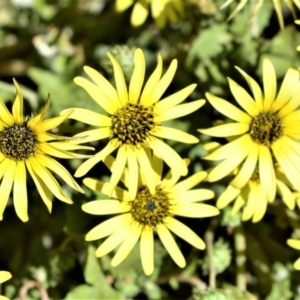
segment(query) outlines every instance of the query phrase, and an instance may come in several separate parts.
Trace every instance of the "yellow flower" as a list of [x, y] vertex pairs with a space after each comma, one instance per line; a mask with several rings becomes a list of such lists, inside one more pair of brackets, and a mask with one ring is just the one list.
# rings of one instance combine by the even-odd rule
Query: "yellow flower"
[[[81, 207], [85, 212], [97, 215], [118, 214], [97, 226], [87, 233], [86, 240], [90, 241], [109, 237], [100, 245], [95, 254], [99, 257], [104, 256], [120, 245], [111, 262], [112, 266], [116, 266], [124, 260], [138, 241], [140, 239], [140, 252], [142, 265], [145, 273], [150, 276], [154, 269], [154, 232], [157, 233], [162, 243], [178, 266], [182, 268], [186, 265], [185, 260], [170, 231], [174, 233], [198, 249], [204, 249], [206, 244], [194, 232], [181, 222], [174, 218], [176, 215], [181, 216], [195, 218], [210, 217], [219, 214], [218, 209], [210, 205], [196, 202], [213, 198], [214, 194], [210, 189], [191, 189], [203, 180], [206, 176], [207, 172], [199, 172], [178, 183], [180, 175], [173, 169], [162, 180], [162, 160], [155, 157], [150, 158], [153, 169], [149, 170], [148, 177], [152, 177], [157, 184], [154, 193], [146, 187], [144, 175], [136, 179], [139, 183], [136, 198], [131, 201], [128, 191], [117, 187], [112, 196], [118, 200], [107, 199], [103, 200], [96, 200], [85, 204]], [[86, 177], [84, 184], [94, 190], [107, 195], [109, 188], [108, 184]], [[132, 179], [126, 168], [123, 178], [123, 183], [127, 188]], [[109, 155], [104, 162], [112, 170], [115, 162]]]
[[[0, 284], [1, 284], [6, 281], [10, 279], [12, 276], [10, 272], [6, 271], [0, 271]], [[3, 296], [0, 295], [0, 300], [10, 300], [7, 297]]]
[[[226, 189], [220, 196], [216, 204], [218, 209], [222, 209], [230, 203], [235, 200], [232, 211], [232, 215], [235, 215], [239, 210], [243, 208], [242, 221], [247, 221], [251, 219], [253, 223], [260, 221], [263, 217], [266, 211], [269, 202], [264, 193], [263, 188], [258, 176], [258, 172], [256, 170], [251, 178], [243, 188], [239, 189], [235, 188], [230, 184]], [[295, 200], [295, 196], [292, 191], [287, 180], [278, 167], [275, 169], [276, 177], [276, 185], [277, 191], [288, 208], [292, 210], [295, 208], [296, 201]]]
[[158, 28], [164, 28], [168, 21], [173, 24], [178, 23], [184, 14], [184, 9], [182, 0], [116, 0], [116, 9], [118, 12], [122, 12], [129, 8], [135, 2], [131, 16], [131, 24], [134, 26], [140, 26], [145, 22], [149, 12], [149, 4], [151, 7], [151, 13], [153, 17]]
[[269, 202], [273, 202], [276, 192], [276, 177], [274, 167], [275, 162], [277, 161], [283, 173], [296, 191], [300, 190], [300, 130], [299, 108], [300, 103], [299, 92], [300, 94], [299, 71], [289, 68], [276, 98], [276, 76], [274, 68], [271, 62], [265, 58], [263, 65], [264, 95], [257, 83], [241, 69], [237, 68], [247, 81], [253, 94], [253, 97], [243, 88], [229, 78], [229, 85], [235, 99], [241, 105], [245, 112], [239, 109], [230, 103], [209, 93], [205, 94], [212, 106], [223, 114], [238, 122], [218, 126], [208, 129], [199, 130], [203, 133], [218, 137], [235, 137], [234, 140], [216, 150], [205, 158], [211, 160], [223, 160], [208, 174], [208, 181], [216, 181], [231, 173], [235, 168], [241, 165], [239, 172], [231, 182], [232, 187], [240, 190], [248, 183], [256, 168], [258, 168], [259, 177], [264, 195]]
[[49, 98], [46, 104], [38, 115], [29, 119], [23, 117], [23, 97], [18, 84], [14, 79], [16, 90], [16, 97], [12, 107], [12, 115], [8, 110], [3, 101], [0, 98], [0, 179], [2, 179], [0, 187], [0, 220], [2, 220], [4, 211], [11, 191], [13, 188], [13, 201], [17, 215], [24, 222], [28, 221], [27, 207], [28, 205], [26, 181], [26, 168], [32, 177], [39, 192], [49, 211], [51, 212], [52, 204], [52, 193], [59, 199], [67, 203], [72, 203], [71, 199], [63, 192], [59, 184], [50, 172], [49, 169], [58, 175], [69, 185], [78, 191], [83, 192], [82, 190], [69, 173], [63, 166], [49, 155], [61, 158], [80, 158], [85, 156], [70, 152], [69, 150], [83, 149], [83, 147], [73, 144], [62, 137], [46, 132], [58, 126], [69, 116], [70, 112], [58, 117], [44, 120], [45, 115], [49, 107], [50, 103]]
[[[275, 9], [278, 18], [279, 24], [281, 29], [284, 29], [284, 23], [281, 5], [281, 0], [273, 0], [274, 9]], [[300, 4], [299, 0], [284, 0], [284, 4], [285, 3], [292, 13], [294, 18], [296, 18], [296, 15], [293, 4], [294, 3], [296, 7], [300, 10]], [[238, 4], [235, 9], [228, 18], [228, 21], [234, 17], [237, 13], [239, 13], [249, 1], [250, 0], [241, 0]], [[256, 4], [253, 11], [253, 16], [256, 15], [261, 8], [264, 0], [256, 0]], [[219, 8], [222, 9], [226, 7], [231, 4], [234, 0], [228, 0]]]
[[97, 127], [96, 129], [86, 131], [76, 135], [79, 139], [79, 143], [111, 138], [106, 147], [82, 164], [76, 172], [75, 176], [83, 176], [95, 165], [115, 150], [118, 149], [117, 157], [110, 183], [110, 190], [108, 194], [112, 193], [122, 174], [126, 164], [128, 165], [130, 176], [132, 180], [129, 187], [130, 194], [133, 200], [137, 191], [138, 166], [140, 166], [146, 178], [148, 186], [151, 192], [155, 192], [155, 184], [152, 177], [146, 175], [152, 171], [147, 154], [151, 148], [159, 156], [172, 168], [176, 168], [181, 175], [187, 175], [187, 168], [178, 154], [159, 138], [167, 138], [186, 143], [197, 143], [198, 139], [191, 135], [173, 128], [162, 126], [162, 122], [189, 114], [202, 106], [206, 100], [199, 100], [179, 105], [195, 89], [196, 84], [191, 85], [174, 94], [159, 101], [172, 80], [177, 67], [177, 60], [173, 60], [166, 73], [162, 77], [162, 57], [158, 55], [158, 65], [146, 83], [142, 91], [145, 72], [145, 59], [141, 49], [137, 49], [134, 58], [135, 64], [128, 91], [122, 70], [114, 56], [108, 53], [114, 69], [116, 89], [100, 74], [90, 67], [84, 67], [85, 72], [90, 76], [94, 83], [82, 77], [75, 77], [74, 82], [86, 90], [90, 95], [110, 116], [79, 108], [73, 108], [69, 117]]
[[[288, 239], [287, 242], [288, 245], [293, 248], [297, 250], [300, 250], [300, 240], [292, 239]], [[293, 265], [296, 270], [300, 270], [300, 258], [298, 258], [294, 263]]]

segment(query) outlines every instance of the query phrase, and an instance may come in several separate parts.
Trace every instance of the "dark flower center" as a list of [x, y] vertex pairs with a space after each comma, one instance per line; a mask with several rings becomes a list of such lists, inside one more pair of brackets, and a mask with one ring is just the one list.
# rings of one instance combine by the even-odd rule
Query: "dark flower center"
[[146, 225], [154, 227], [158, 224], [163, 223], [163, 221], [169, 214], [169, 209], [170, 205], [169, 200], [166, 193], [161, 189], [157, 187], [154, 195], [151, 194], [147, 187], [142, 187], [138, 192], [136, 198], [131, 203], [132, 208], [131, 211], [133, 219], [140, 223], [142, 225]]
[[19, 161], [24, 160], [33, 155], [36, 149], [36, 144], [37, 140], [35, 135], [30, 128], [28, 128], [26, 123], [20, 124], [22, 125], [15, 124], [12, 126], [3, 129], [0, 133], [0, 151], [8, 158]]
[[250, 135], [251, 137], [256, 143], [261, 144], [268, 146], [269, 146], [283, 135], [283, 131], [282, 120], [278, 117], [277, 113], [273, 113], [267, 112], [269, 113], [262, 113], [252, 120], [250, 127]]
[[139, 146], [139, 145], [144, 146], [147, 138], [150, 134], [151, 130], [155, 127], [153, 110], [152, 106], [148, 107], [138, 104], [130, 104], [126, 107], [118, 110], [116, 114], [112, 116], [112, 136], [124, 145]]

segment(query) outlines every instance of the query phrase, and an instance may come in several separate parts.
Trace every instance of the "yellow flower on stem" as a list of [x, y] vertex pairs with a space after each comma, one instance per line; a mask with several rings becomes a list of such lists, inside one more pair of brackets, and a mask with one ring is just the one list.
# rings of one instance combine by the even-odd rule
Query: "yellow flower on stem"
[[177, 67], [177, 60], [173, 60], [169, 68], [162, 77], [162, 59], [159, 54], [157, 66], [142, 90], [145, 73], [145, 59], [141, 49], [136, 49], [134, 58], [135, 64], [128, 91], [122, 70], [114, 56], [108, 53], [114, 69], [116, 89], [100, 74], [92, 68], [85, 66], [84, 70], [95, 83], [91, 82], [83, 77], [74, 78], [75, 83], [84, 88], [90, 95], [110, 116], [103, 115], [89, 110], [78, 108], [72, 108], [63, 113], [70, 112], [69, 117], [97, 127], [74, 136], [79, 138], [79, 143], [94, 141], [106, 138], [110, 139], [106, 147], [86, 161], [77, 169], [75, 176], [79, 177], [84, 175], [94, 166], [118, 148], [116, 162], [111, 179], [108, 194], [110, 195], [117, 184], [127, 163], [131, 179], [129, 190], [132, 199], [136, 196], [137, 189], [138, 166], [140, 167], [146, 179], [148, 187], [153, 194], [155, 190], [155, 184], [151, 176], [147, 176], [151, 171], [151, 166], [146, 151], [150, 149], [164, 160], [171, 168], [175, 168], [182, 175], [187, 175], [187, 167], [183, 162], [180, 156], [169, 146], [159, 138], [167, 138], [186, 143], [196, 143], [200, 140], [195, 137], [182, 131], [162, 125], [162, 122], [189, 114], [202, 106], [206, 100], [199, 100], [184, 104], [179, 104], [195, 90], [196, 84], [191, 85], [159, 101], [172, 80]]
[[[287, 242], [288, 245], [293, 248], [297, 250], [300, 250], [300, 240], [292, 239], [288, 239]], [[293, 266], [296, 270], [300, 270], [300, 258], [299, 258], [294, 262]]]
[[204, 159], [213, 160], [223, 160], [208, 174], [208, 182], [216, 181], [228, 175], [236, 168], [240, 166], [239, 171], [230, 184], [236, 189], [240, 190], [248, 183], [257, 167], [259, 178], [264, 196], [269, 202], [273, 202], [276, 192], [276, 178], [274, 166], [277, 161], [283, 173], [296, 191], [300, 191], [300, 112], [299, 107], [300, 103], [299, 92], [300, 94], [299, 71], [290, 68], [287, 72], [277, 96], [277, 86], [275, 70], [271, 62], [265, 58], [263, 65], [263, 73], [264, 93], [253, 79], [242, 70], [237, 68], [247, 81], [253, 94], [253, 97], [243, 88], [229, 78], [229, 83], [232, 94], [244, 111], [241, 110], [230, 103], [209, 93], [205, 94], [213, 107], [229, 118], [237, 122], [222, 125], [207, 129], [198, 130], [202, 133], [217, 137], [235, 137], [232, 141], [208, 155]]
[[[0, 271], [0, 284], [1, 284], [6, 281], [10, 279], [12, 276], [10, 272], [6, 271]], [[9, 298], [0, 295], [0, 300], [9, 300]]]
[[86, 155], [75, 154], [69, 150], [86, 149], [92, 149], [88, 147], [79, 146], [70, 142], [65, 138], [47, 132], [61, 124], [67, 118], [71, 112], [66, 113], [60, 116], [44, 120], [45, 115], [48, 110], [51, 101], [48, 99], [45, 105], [37, 116], [28, 119], [23, 117], [23, 97], [18, 83], [14, 80], [16, 91], [16, 97], [12, 107], [12, 113], [10, 113], [2, 100], [0, 98], [0, 180], [2, 179], [0, 187], [0, 221], [3, 217], [3, 213], [8, 201], [11, 190], [13, 190], [13, 201], [16, 212], [19, 218], [24, 222], [28, 221], [28, 205], [26, 181], [27, 176], [26, 168], [33, 179], [41, 197], [50, 212], [52, 208], [52, 193], [60, 200], [72, 204], [72, 200], [63, 192], [61, 187], [50, 171], [54, 172], [58, 175], [70, 186], [79, 192], [83, 191], [66, 169], [61, 164], [50, 156], [55, 156], [61, 158], [84, 158]]
[[136, 27], [142, 25], [146, 20], [150, 10], [149, 6], [151, 6], [151, 13], [154, 20], [158, 28], [163, 29], [168, 21], [172, 24], [178, 23], [184, 14], [184, 8], [182, 0], [116, 0], [116, 9], [118, 12], [122, 12], [129, 8], [130, 6], [134, 4], [133, 10], [131, 16], [131, 24]]
[[[182, 268], [186, 265], [185, 259], [182, 254], [171, 233], [171, 231], [198, 249], [204, 249], [206, 244], [190, 229], [175, 218], [176, 215], [193, 218], [211, 217], [219, 214], [218, 209], [210, 205], [197, 202], [213, 198], [215, 194], [209, 189], [191, 189], [206, 178], [207, 172], [199, 172], [178, 183], [181, 174], [172, 169], [162, 180], [162, 160], [154, 156], [151, 160], [152, 169], [149, 170], [148, 177], [152, 177], [156, 184], [154, 193], [147, 188], [145, 178], [141, 173], [138, 179], [138, 191], [135, 199], [131, 200], [127, 190], [117, 187], [113, 194], [114, 199], [97, 200], [87, 203], [82, 206], [83, 211], [96, 215], [118, 214], [100, 224], [87, 233], [86, 240], [91, 241], [108, 237], [95, 252], [96, 256], [100, 257], [105, 255], [119, 246], [111, 262], [112, 266], [116, 266], [124, 260], [140, 239], [140, 252], [142, 264], [145, 274], [150, 275], [154, 269], [154, 233], [157, 233], [162, 243], [178, 266]], [[107, 195], [109, 190], [109, 185], [91, 178], [84, 178], [84, 184], [94, 190]], [[122, 178], [124, 184], [127, 188], [133, 179], [126, 168]], [[110, 156], [104, 161], [112, 171], [116, 162]]]
[[[273, 2], [274, 8], [276, 12], [278, 18], [279, 24], [281, 29], [284, 29], [284, 23], [282, 9], [281, 4], [281, 0], [272, 0]], [[285, 5], [288, 7], [292, 14], [295, 19], [296, 15], [293, 4], [300, 10], [300, 4], [299, 0], [284, 0]], [[240, 0], [236, 7], [227, 20], [231, 20], [234, 16], [240, 12], [248, 2], [251, 2], [248, 0]], [[264, 1], [265, 0], [256, 0], [256, 3], [253, 10], [253, 16], [254, 16], [258, 13], [261, 8]], [[219, 9], [223, 9], [228, 6], [232, 3], [236, 1], [234, 0], [227, 0]]]

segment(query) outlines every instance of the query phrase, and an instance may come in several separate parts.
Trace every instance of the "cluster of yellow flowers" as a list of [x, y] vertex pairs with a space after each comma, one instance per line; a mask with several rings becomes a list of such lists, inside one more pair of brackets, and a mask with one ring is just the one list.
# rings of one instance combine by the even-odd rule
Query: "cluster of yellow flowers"
[[[11, 113], [0, 98], [0, 221], [12, 190], [13, 202], [18, 217], [24, 222], [28, 221], [28, 205], [26, 181], [27, 170], [31, 176], [42, 199], [51, 213], [52, 206], [52, 194], [61, 201], [72, 203], [52, 174], [56, 174], [72, 188], [82, 193], [82, 189], [64, 167], [54, 157], [66, 159], [89, 158], [76, 170], [75, 177], [82, 177], [102, 161], [112, 172], [109, 183], [86, 177], [82, 182], [89, 188], [107, 195], [107, 199], [88, 202], [82, 206], [83, 211], [97, 215], [117, 214], [100, 224], [87, 233], [85, 240], [89, 241], [106, 238], [95, 253], [99, 258], [119, 247], [110, 263], [114, 266], [121, 264], [139, 240], [141, 261], [145, 274], [150, 275], [154, 270], [154, 233], [156, 233], [178, 267], [184, 267], [186, 262], [171, 232], [177, 235], [198, 249], [205, 249], [205, 244], [201, 238], [183, 223], [177, 220], [175, 216], [198, 218], [216, 216], [222, 208], [234, 201], [233, 215], [242, 209], [242, 220], [260, 221], [264, 216], [268, 203], [272, 203], [277, 193], [291, 210], [295, 208], [300, 190], [300, 97], [300, 82], [299, 71], [291, 68], [287, 72], [278, 93], [276, 75], [272, 63], [266, 58], [263, 63], [263, 91], [254, 79], [237, 67], [249, 86], [252, 95], [229, 77], [229, 86], [235, 100], [242, 109], [210, 93], [206, 94], [207, 99], [214, 108], [233, 121], [207, 129], [198, 129], [201, 133], [216, 137], [226, 137], [229, 142], [224, 145], [213, 143], [206, 146], [210, 153], [203, 159], [220, 162], [208, 172], [201, 171], [179, 182], [180, 177], [187, 175], [189, 160], [181, 158], [176, 151], [161, 139], [169, 139], [190, 144], [200, 142], [197, 138], [180, 130], [164, 126], [163, 122], [187, 115], [198, 110], [206, 101], [202, 99], [181, 104], [194, 90], [197, 84], [192, 84], [174, 94], [162, 98], [171, 82], [177, 69], [177, 60], [173, 60], [164, 75], [162, 59], [158, 54], [157, 66], [144, 85], [145, 59], [142, 49], [136, 49], [134, 57], [134, 67], [128, 88], [120, 64], [112, 54], [108, 53], [114, 72], [115, 88], [102, 75], [86, 65], [83, 69], [92, 81], [78, 76], [73, 80], [86, 91], [107, 114], [102, 114], [82, 108], [69, 108], [56, 117], [45, 119], [50, 103], [49, 98], [37, 117], [27, 118], [23, 117], [23, 97], [18, 84], [15, 80], [16, 96]], [[49, 132], [64, 122], [68, 117], [95, 127], [69, 138], [56, 135]], [[202, 202], [214, 198], [214, 192], [204, 188], [192, 189], [203, 181], [215, 182], [229, 175], [233, 176], [226, 190], [220, 196], [215, 207]], [[108, 144], [99, 152], [93, 155], [76, 154], [75, 150], [94, 150], [81, 144], [108, 138]], [[148, 13], [140, 13], [145, 8], [140, 0], [134, 4], [133, 23], [139, 26], [145, 19]], [[153, 1], [143, 1], [157, 9], [158, 3], [164, 6], [171, 5], [170, 1]], [[132, 5], [131, 1], [117, 1], [118, 10], [123, 10]], [[0, 284], [11, 277], [10, 272], [0, 271]], [[288, 240], [290, 246], [300, 250], [300, 241]], [[163, 166], [164, 162], [171, 170], [163, 177]], [[158, 26], [163, 26], [167, 19], [159, 19]], [[300, 259], [295, 264], [295, 269], [300, 269]], [[121, 180], [123, 188], [116, 186]], [[111, 156], [116, 151], [116, 157]]]

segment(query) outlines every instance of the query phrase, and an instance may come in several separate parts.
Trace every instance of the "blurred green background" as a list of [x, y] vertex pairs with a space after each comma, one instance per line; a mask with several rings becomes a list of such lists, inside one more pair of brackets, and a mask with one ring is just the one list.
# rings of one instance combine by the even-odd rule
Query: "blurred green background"
[[[274, 64], [280, 81], [289, 67], [299, 68], [300, 58], [296, 48], [300, 43], [300, 34], [289, 8], [283, 7], [285, 30], [280, 30], [272, 0], [265, 0], [257, 16], [251, 20], [254, 1], [248, 1], [243, 10], [230, 22], [225, 21], [237, 4], [238, 0], [223, 10], [218, 9], [225, 2], [221, 0], [183, 0], [185, 14], [177, 25], [168, 25], [162, 30], [158, 29], [150, 15], [142, 26], [134, 28], [129, 24], [132, 7], [122, 13], [116, 13], [114, 0], [0, 0], [0, 97], [11, 107], [15, 91], [11, 78], [16, 78], [20, 84], [25, 100], [26, 115], [36, 114], [46, 100], [47, 94], [51, 94], [51, 106], [48, 117], [59, 114], [62, 110], [71, 107], [81, 107], [99, 111], [99, 107], [84, 91], [73, 83], [73, 78], [83, 74], [83, 65], [88, 65], [98, 70], [113, 82], [112, 69], [106, 53], [111, 51], [122, 65], [127, 81], [131, 76], [134, 49], [141, 47], [146, 55], [147, 78], [155, 68], [157, 53], [162, 54], [165, 69], [174, 58], [178, 58], [178, 68], [175, 77], [165, 95], [171, 94], [193, 83], [199, 84], [187, 101], [202, 98], [207, 90], [233, 102], [227, 82], [228, 75], [246, 88], [245, 81], [233, 67], [237, 65], [261, 83], [261, 60], [267, 56]], [[198, 251], [184, 241], [176, 239], [187, 260], [187, 267], [183, 270], [177, 267], [168, 255], [158, 239], [155, 243], [155, 273], [149, 277], [143, 274], [137, 246], [120, 266], [111, 268], [109, 255], [99, 259], [95, 258], [94, 251], [99, 242], [89, 243], [84, 241], [85, 233], [106, 218], [87, 215], [81, 211], [81, 205], [100, 196], [85, 188], [87, 194], [81, 195], [61, 183], [74, 202], [71, 206], [55, 200], [52, 214], [48, 213], [31, 179], [28, 179], [29, 221], [23, 224], [17, 217], [11, 200], [0, 223], [0, 270], [9, 270], [14, 277], [1, 286], [1, 293], [13, 299], [118, 299], [264, 299], [272, 300], [300, 299], [300, 273], [293, 270], [292, 263], [300, 255], [285, 244], [289, 237], [300, 238], [300, 210], [289, 211], [279, 198], [269, 207], [264, 219], [256, 225], [250, 222], [240, 223], [239, 216], [231, 217], [229, 207], [216, 218], [194, 220], [182, 218], [183, 222], [189, 226], [207, 242], [208, 248], [214, 250], [212, 258], [217, 274], [211, 274], [210, 263], [206, 251]], [[196, 135], [201, 140], [200, 144], [188, 145], [167, 141], [180, 155], [191, 159], [190, 174], [212, 166], [200, 159], [206, 153], [201, 144], [211, 139], [197, 132], [197, 128], [205, 128], [224, 118], [207, 103], [200, 110], [186, 117], [170, 122], [169, 125]], [[68, 120], [59, 129], [59, 134], [72, 135], [86, 129], [83, 124]], [[98, 164], [87, 176], [105, 180], [110, 174], [103, 164]], [[215, 190], [216, 198], [210, 201], [212, 205], [229, 182], [225, 179], [206, 186]], [[73, 175], [81, 161], [60, 161]], [[240, 291], [239, 277], [247, 284], [248, 293]], [[106, 141], [91, 144], [98, 150], [102, 149]], [[246, 258], [246, 264], [239, 266], [236, 262], [239, 257]]]

